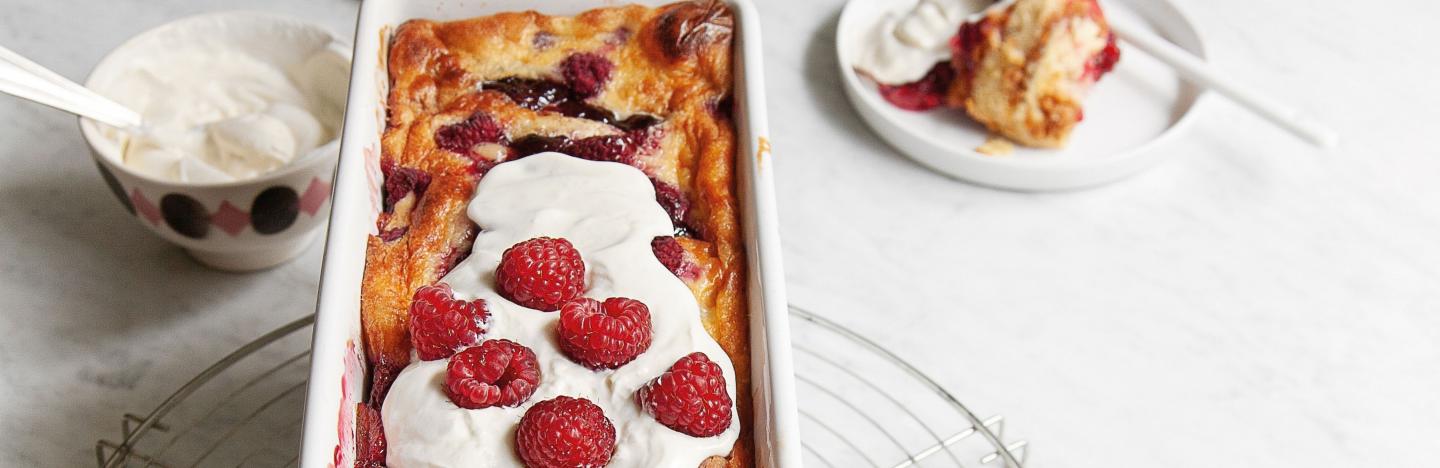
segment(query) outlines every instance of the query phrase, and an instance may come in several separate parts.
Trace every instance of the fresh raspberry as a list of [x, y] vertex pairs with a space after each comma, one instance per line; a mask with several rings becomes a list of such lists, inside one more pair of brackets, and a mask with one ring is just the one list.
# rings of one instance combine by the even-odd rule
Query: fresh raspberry
[[583, 297], [568, 302], [562, 306], [556, 329], [561, 351], [573, 361], [592, 369], [616, 369], [631, 361], [650, 347], [652, 336], [652, 326], [649, 309], [645, 304], [637, 300], [613, 296], [603, 302]]
[[357, 432], [355, 462], [355, 468], [384, 468], [386, 461], [387, 445], [380, 412], [370, 405], [360, 404], [357, 408]]
[[911, 83], [896, 85], [879, 85], [878, 90], [882, 97], [895, 106], [905, 110], [920, 111], [932, 109], [941, 105], [948, 89], [955, 76], [954, 71], [949, 62], [939, 62], [926, 75], [919, 80]]
[[468, 156], [474, 146], [483, 143], [505, 143], [505, 136], [498, 122], [486, 113], [476, 112], [461, 122], [444, 126], [437, 130], [434, 137], [437, 146], [448, 151]]
[[556, 238], [540, 237], [518, 243], [503, 252], [496, 274], [500, 295], [522, 306], [543, 311], [556, 311], [566, 302], [581, 296], [585, 285], [585, 266], [580, 254], [568, 240]]
[[572, 55], [563, 61], [561, 65], [561, 71], [567, 85], [581, 98], [593, 96], [601, 91], [613, 72], [614, 65], [606, 57], [591, 53], [581, 53]]
[[722, 433], [731, 425], [732, 406], [722, 369], [701, 352], [695, 352], [680, 359], [661, 375], [640, 388], [636, 394], [637, 401], [643, 409], [664, 425], [674, 430], [696, 437], [711, 437]]
[[442, 359], [450, 356], [460, 349], [480, 342], [486, 330], [485, 323], [489, 316], [487, 304], [482, 298], [472, 301], [456, 300], [449, 285], [441, 283], [423, 287], [416, 291], [410, 309], [409, 321], [412, 346], [422, 360], [428, 361]]
[[452, 356], [447, 366], [447, 372], [444, 389], [451, 401], [461, 408], [477, 409], [495, 406], [518, 406], [529, 398], [537, 389], [540, 377], [540, 369], [534, 352], [529, 348], [509, 340], [497, 339], [486, 341], [477, 346], [464, 349]]
[[418, 169], [397, 166], [393, 163], [382, 164], [382, 170], [384, 177], [384, 185], [383, 189], [384, 195], [383, 209], [387, 213], [393, 212], [396, 203], [412, 194], [417, 198], [422, 197], [431, 181], [430, 175]]
[[586, 399], [559, 396], [553, 399], [539, 402], [527, 410], [519, 423], [515, 437], [517, 454], [528, 468], [601, 468], [608, 463], [614, 452], [616, 439], [615, 428], [599, 406]]

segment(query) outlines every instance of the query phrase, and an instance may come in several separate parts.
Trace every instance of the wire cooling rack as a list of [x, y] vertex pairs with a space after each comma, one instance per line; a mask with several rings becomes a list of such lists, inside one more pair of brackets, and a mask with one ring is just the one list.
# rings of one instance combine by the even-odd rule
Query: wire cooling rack
[[[984, 466], [1023, 467], [1030, 446], [1023, 440], [1006, 441], [1002, 417], [980, 418], [922, 372], [879, 345], [819, 315], [792, 306], [793, 332], [805, 463], [809, 467], [865, 467], [884, 468]], [[294, 466], [297, 461], [313, 317], [306, 317], [285, 325], [240, 348], [194, 377], [147, 415], [125, 413], [120, 420], [120, 438], [98, 440], [95, 447], [99, 467]]]
[[997, 415], [982, 419], [941, 386], [912, 365], [871, 340], [817, 314], [791, 306], [792, 336], [806, 467], [863, 467], [888, 468], [925, 467], [957, 467], [997, 464], [1012, 468], [1023, 468], [1030, 444], [1023, 440], [1006, 441], [1004, 419]]
[[94, 446], [99, 467], [288, 466], [295, 465], [298, 455], [313, 315], [292, 322], [241, 347], [203, 371], [176, 391], [147, 415], [124, 414], [120, 422], [122, 431], [119, 439], [102, 439]]

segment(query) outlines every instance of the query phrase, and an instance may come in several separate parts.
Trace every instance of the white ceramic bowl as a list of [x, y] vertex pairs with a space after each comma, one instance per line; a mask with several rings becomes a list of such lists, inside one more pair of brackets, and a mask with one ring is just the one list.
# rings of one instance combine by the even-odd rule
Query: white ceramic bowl
[[[324, 156], [313, 157], [253, 179], [221, 183], [184, 183], [157, 178], [134, 170], [122, 163], [122, 149], [113, 129], [82, 117], [79, 126], [103, 177], [123, 206], [149, 230], [183, 248], [201, 263], [223, 270], [244, 271], [267, 268], [294, 258], [310, 244], [327, 219], [334, 169], [338, 153], [338, 138], [323, 145]], [[139, 34], [105, 56], [90, 74], [85, 86], [115, 99], [108, 91], [116, 78], [126, 71], [125, 64], [200, 32], [231, 41], [253, 54], [269, 58], [286, 70], [303, 63], [322, 69], [311, 82], [297, 81], [301, 88], [324, 105], [332, 105], [337, 114], [343, 110], [348, 83], [349, 47], [321, 26], [285, 17], [249, 12], [221, 12], [182, 18]], [[323, 60], [306, 62], [324, 51]]]
[[[1061, 190], [1088, 187], [1118, 180], [1158, 163], [1174, 152], [1160, 150], [1160, 146], [1187, 127], [1204, 92], [1182, 81], [1170, 68], [1122, 42], [1118, 66], [1097, 84], [1085, 101], [1085, 120], [1076, 127], [1065, 149], [1055, 150], [1017, 147], [1011, 156], [989, 156], [973, 150], [986, 140], [990, 133], [959, 110], [943, 109], [915, 113], [891, 106], [877, 93], [875, 84], [857, 75], [853, 65], [865, 44], [867, 31], [889, 11], [907, 11], [918, 0], [849, 0], [838, 22], [836, 42], [842, 85], [857, 113], [877, 134], [908, 157], [936, 171], [982, 185], [1015, 190]], [[1108, 0], [1103, 3], [1108, 18], [1151, 30], [1203, 59], [1206, 51], [1199, 32], [1180, 9], [1167, 0]]]

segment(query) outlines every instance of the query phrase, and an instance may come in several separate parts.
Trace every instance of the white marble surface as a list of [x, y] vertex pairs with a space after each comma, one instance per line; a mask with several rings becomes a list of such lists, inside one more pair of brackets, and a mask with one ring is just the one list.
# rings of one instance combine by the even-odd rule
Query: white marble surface
[[[1346, 139], [1338, 150], [1315, 151], [1222, 100], [1208, 103], [1190, 133], [1159, 150], [1177, 152], [1173, 161], [1139, 176], [1096, 190], [1054, 194], [1019, 194], [973, 187], [927, 172], [887, 148], [852, 115], [836, 80], [831, 39], [840, 0], [762, 1], [784, 244], [793, 301], [865, 331], [930, 372], [979, 411], [1007, 414], [1013, 431], [1035, 442], [1034, 466], [1430, 466], [1440, 454], [1440, 172], [1440, 151], [1432, 142], [1440, 121], [1439, 62], [1430, 46], [1440, 3], [1396, 0], [1368, 10], [1337, 0], [1298, 1], [1182, 0], [1208, 37], [1217, 65], [1334, 125]], [[91, 464], [93, 440], [116, 432], [121, 412], [147, 410], [195, 372], [253, 336], [309, 312], [318, 272], [319, 248], [283, 268], [248, 276], [206, 271], [132, 222], [101, 183], [69, 116], [0, 96], [0, 328], [0, 466], [83, 466]], [[187, 13], [239, 7], [239, 1], [0, 0], [0, 43], [77, 79], [107, 50], [135, 32]], [[358, 2], [348, 0], [266, 1], [245, 8], [283, 12], [321, 21], [337, 31], [349, 31]]]

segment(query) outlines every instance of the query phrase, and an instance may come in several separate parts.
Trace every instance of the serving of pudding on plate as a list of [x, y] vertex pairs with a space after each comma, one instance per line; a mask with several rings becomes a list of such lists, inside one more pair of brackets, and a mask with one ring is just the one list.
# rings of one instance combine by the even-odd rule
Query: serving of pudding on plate
[[568, 18], [521, 11], [448, 22], [412, 20], [394, 29], [388, 52], [389, 94], [381, 154], [383, 208], [368, 244], [361, 294], [362, 332], [372, 377], [369, 398], [357, 408], [356, 463], [363, 466], [751, 466], [748, 320], [735, 179], [735, 129], [732, 121], [731, 12], [723, 2], [694, 1], [651, 8], [636, 6], [601, 8]]
[[[1117, 63], [1120, 53], [1101, 9], [1095, 0], [1004, 0], [961, 18], [961, 0], [924, 0], [903, 17], [877, 24], [871, 48], [856, 62], [857, 71], [876, 80], [880, 94], [890, 103], [903, 109], [920, 111], [941, 107], [961, 109], [992, 132], [1026, 146], [1050, 148], [1063, 147], [1073, 129], [1084, 117], [1082, 102], [1089, 89]], [[948, 50], [937, 50], [938, 34], [957, 21], [958, 28], [948, 29]]]

